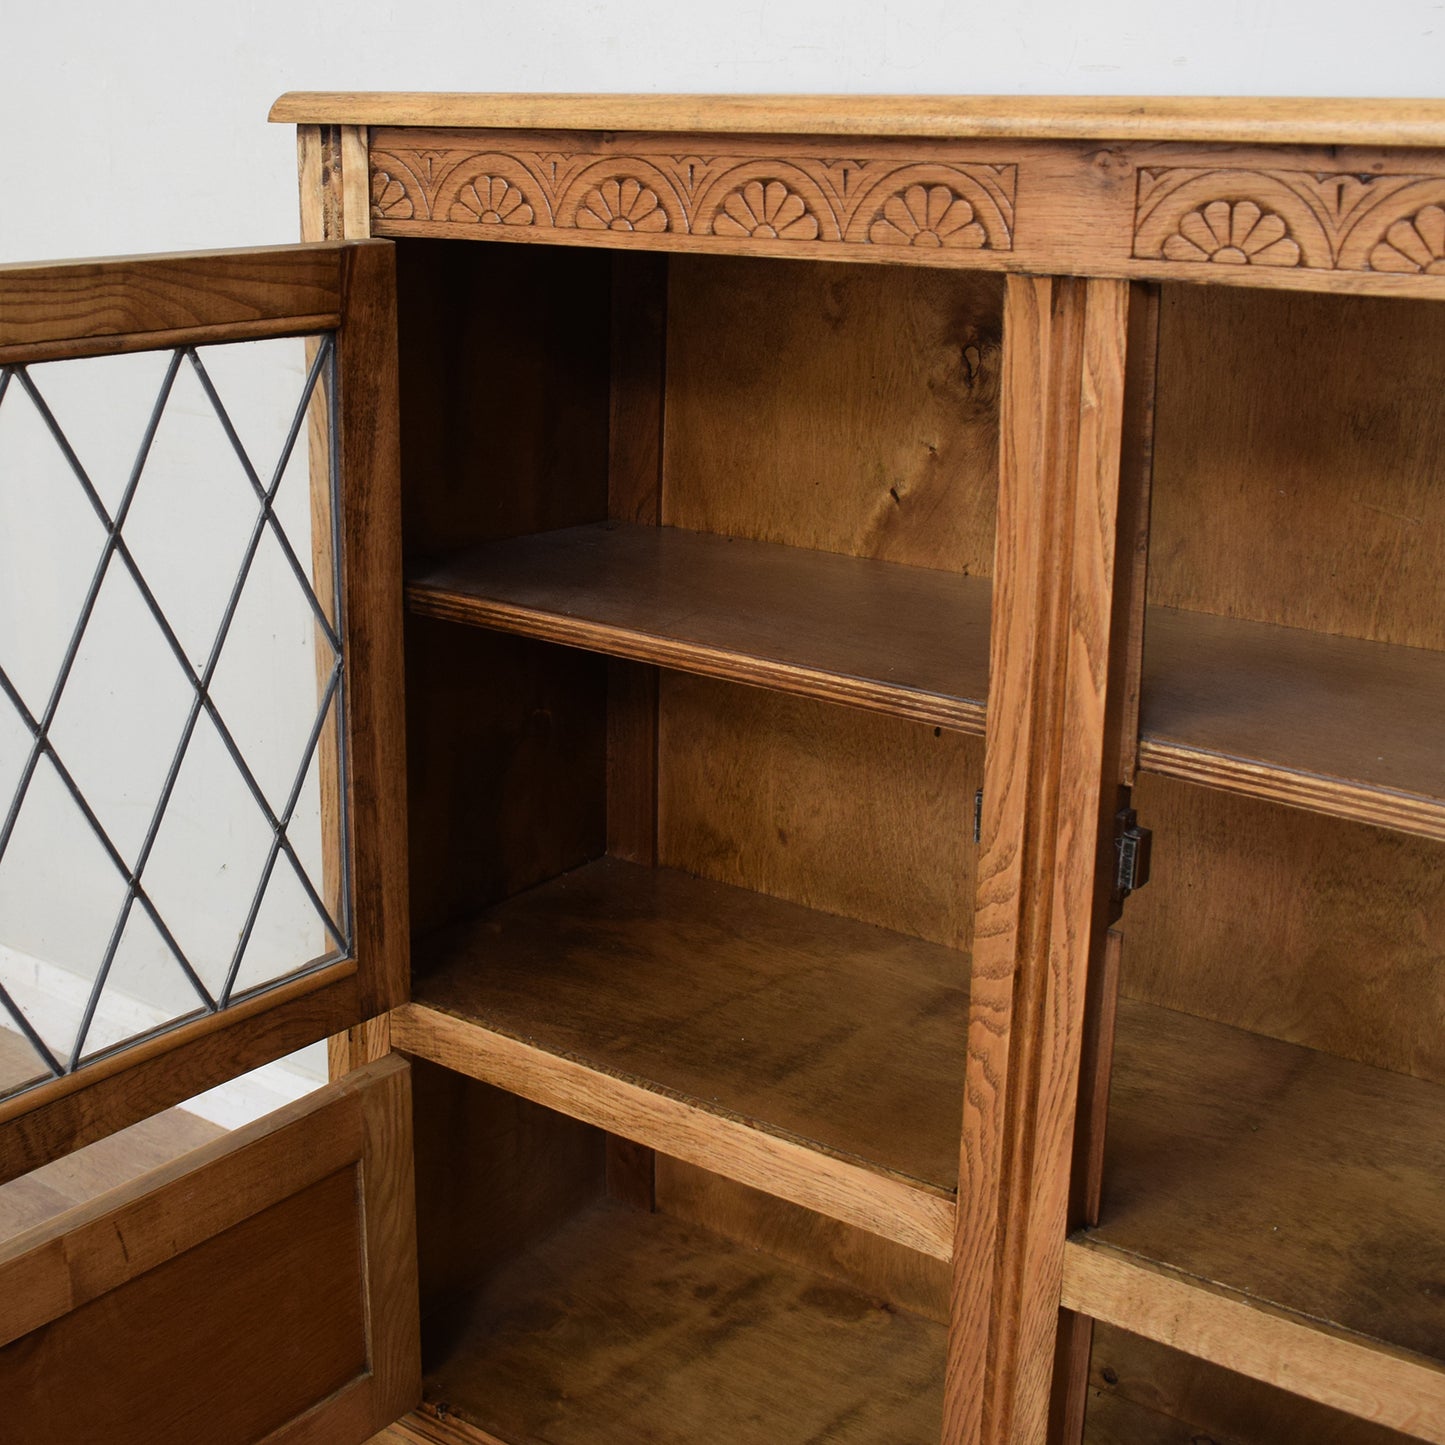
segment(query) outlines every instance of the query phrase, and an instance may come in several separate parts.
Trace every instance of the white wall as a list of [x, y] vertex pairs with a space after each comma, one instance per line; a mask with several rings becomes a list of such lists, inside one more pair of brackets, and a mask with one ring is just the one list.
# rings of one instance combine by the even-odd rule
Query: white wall
[[[1379, 0], [1368, 6], [1336, 0], [1240, 0], [1214, 5], [1147, 0], [995, 0], [990, 4], [913, 0], [741, 0], [703, 5], [682, 0], [513, 0], [507, 4], [457, 0], [311, 0], [155, 0], [148, 4], [0, 0], [0, 133], [5, 181], [0, 191], [0, 261], [284, 242], [297, 234], [293, 132], [264, 121], [271, 100], [285, 89], [816, 91], [1270, 94], [1412, 96], [1445, 95], [1445, 0]], [[20, 626], [64, 628], [63, 605], [39, 585], [18, 585], [12, 464], [10, 514], [0, 471], [0, 531], [12, 519], [9, 590], [4, 535], [0, 538], [0, 644]], [[293, 702], [258, 673], [258, 690], [288, 729], [308, 714], [307, 631], [292, 618]], [[13, 900], [74, 877], [41, 867], [10, 893]], [[59, 510], [37, 522], [64, 546], [70, 524]], [[182, 553], [196, 540], [178, 508], [172, 543]], [[0, 775], [15, 740], [0, 717]], [[96, 728], [109, 725], [103, 706], [95, 706]]]
[[816, 91], [1253, 94], [1425, 96], [1445, 95], [1445, 0], [1191, 0], [726, 0], [349, 0], [150, 0], [0, 0], [0, 142], [7, 160], [0, 197], [0, 261], [278, 241], [296, 235], [293, 136], [264, 122], [271, 99], [285, 89]]

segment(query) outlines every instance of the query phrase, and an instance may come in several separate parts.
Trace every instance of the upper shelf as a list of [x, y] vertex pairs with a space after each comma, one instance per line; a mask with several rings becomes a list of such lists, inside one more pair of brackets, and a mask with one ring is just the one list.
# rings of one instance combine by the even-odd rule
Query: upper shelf
[[1164, 608], [1154, 608], [1147, 619], [1141, 713], [1140, 766], [1146, 770], [1374, 824], [1445, 839], [1445, 653]]
[[988, 679], [990, 584], [985, 580], [928, 569], [665, 528], [607, 523], [493, 542], [428, 567], [412, 577], [406, 590], [411, 610], [687, 671], [757, 685], [981, 734]]
[[277, 123], [467, 127], [534, 130], [679, 131], [748, 134], [782, 131], [796, 135], [1079, 140], [1400, 146], [1445, 146], [1445, 100], [1275, 98], [1253, 97], [778, 95], [333, 92], [289, 92], [276, 99], [268, 119]]

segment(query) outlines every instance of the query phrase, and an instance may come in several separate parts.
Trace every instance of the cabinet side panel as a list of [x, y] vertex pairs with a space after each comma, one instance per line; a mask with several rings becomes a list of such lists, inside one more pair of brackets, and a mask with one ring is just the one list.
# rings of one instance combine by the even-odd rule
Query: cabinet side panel
[[1151, 883], [1130, 900], [1121, 982], [1124, 995], [1421, 1078], [1445, 1083], [1445, 1006], [1439, 981], [1445, 962], [1445, 846], [1433, 841], [1146, 775], [1134, 793], [1140, 817], [1155, 833]]
[[437, 1311], [473, 1290], [603, 1193], [604, 1133], [500, 1090], [417, 1059], [413, 1067], [420, 1293], [426, 1347], [431, 1355], [445, 1350], [445, 1322], [431, 1329]]
[[597, 253], [414, 240], [397, 242], [404, 540], [408, 559], [452, 552], [483, 541], [606, 519], [608, 504], [610, 309], [609, 257]]
[[[887, 717], [680, 674], [661, 674], [659, 744], [659, 852], [661, 864], [966, 950], [970, 943], [975, 861], [971, 830], [974, 791], [982, 781], [983, 740]], [[966, 976], [966, 959], [959, 958], [959, 978]]]
[[1002, 277], [966, 273], [678, 256], [672, 259], [668, 315], [664, 522], [670, 525], [987, 576], [991, 572], [996, 494]]
[[606, 837], [606, 664], [603, 658], [458, 625], [411, 617], [407, 624], [408, 776], [412, 924], [419, 933], [451, 923], [602, 854]]
[[1231, 288], [1171, 286], [1163, 289], [1150, 574], [1151, 603], [1408, 645], [1445, 649], [1445, 598], [1439, 568], [1445, 549], [1445, 353], [1440, 306], [1399, 300], [1245, 292]]

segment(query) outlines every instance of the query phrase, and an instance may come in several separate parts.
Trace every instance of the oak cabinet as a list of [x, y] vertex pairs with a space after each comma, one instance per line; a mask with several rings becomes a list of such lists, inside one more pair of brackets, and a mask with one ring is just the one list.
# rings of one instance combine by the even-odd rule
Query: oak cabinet
[[[88, 1079], [84, 1068], [4, 1101], [9, 1175], [305, 1038], [332, 1034], [332, 1095], [145, 1185], [123, 1207], [140, 1221], [182, 1216], [182, 1177], [255, 1196], [153, 1256], [193, 1292], [248, 1230], [321, 1240], [303, 1279], [338, 1305], [334, 1350], [299, 1368], [287, 1439], [362, 1439], [413, 1405], [387, 1438], [415, 1442], [772, 1442], [1445, 1441], [1445, 895], [1445, 639], [1441, 627], [1445, 111], [1439, 103], [1003, 101], [288, 95], [272, 115], [299, 128], [303, 257], [332, 256], [341, 300], [263, 324], [338, 337], [338, 463], [349, 713], [343, 748], [356, 939], [327, 1008], [319, 974], [245, 1001], [253, 1035], [185, 1025]], [[213, 319], [93, 316], [70, 334], [0, 330], [0, 364], [32, 361], [39, 346], [189, 345]], [[100, 1248], [103, 1208], [0, 1254], [21, 1281]], [[58, 1296], [10, 1328], [38, 1380], [77, 1327]], [[121, 1270], [89, 1288], [100, 1304], [145, 1285]], [[261, 1432], [234, 1402], [226, 1439]], [[93, 279], [71, 268], [45, 299]]]

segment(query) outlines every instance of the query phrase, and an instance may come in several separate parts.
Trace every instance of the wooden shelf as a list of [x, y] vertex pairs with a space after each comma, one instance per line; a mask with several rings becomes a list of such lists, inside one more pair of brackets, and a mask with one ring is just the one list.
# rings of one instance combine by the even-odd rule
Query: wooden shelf
[[407, 599], [413, 611], [669, 667], [834, 701], [982, 735], [988, 675], [990, 585], [987, 580], [930, 569], [666, 528], [607, 523], [493, 542], [427, 567], [408, 580]]
[[1069, 1244], [1065, 1305], [1262, 1380], [1430, 1440], [1445, 1438], [1445, 1088], [1153, 1006], [1121, 999], [1112, 1082], [1102, 1222]]
[[945, 1329], [824, 1277], [669, 1218], [606, 1201], [590, 1206], [539, 1246], [507, 1264], [474, 1296], [424, 1329], [425, 1411], [474, 1426], [509, 1445], [691, 1445], [708, 1440], [740, 1445], [781, 1445], [826, 1440], [837, 1445], [934, 1445], [940, 1434]]
[[604, 859], [521, 895], [477, 920], [416, 946], [414, 1001], [393, 1015], [397, 1047], [944, 1260], [951, 1254], [968, 1001], [966, 956], [952, 949], [677, 872]]
[[1445, 653], [1156, 607], [1147, 618], [1141, 710], [1141, 769], [1432, 837], [1445, 838]]

